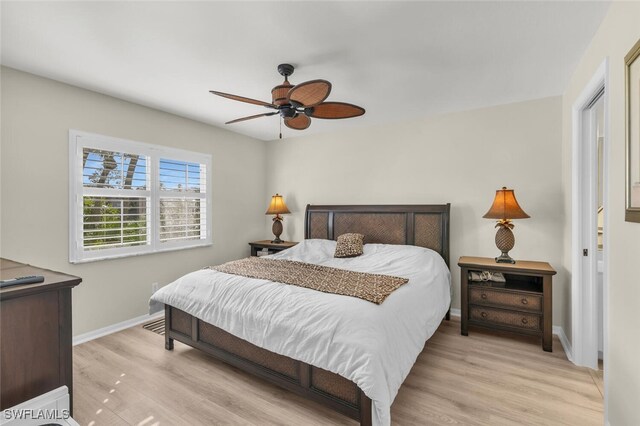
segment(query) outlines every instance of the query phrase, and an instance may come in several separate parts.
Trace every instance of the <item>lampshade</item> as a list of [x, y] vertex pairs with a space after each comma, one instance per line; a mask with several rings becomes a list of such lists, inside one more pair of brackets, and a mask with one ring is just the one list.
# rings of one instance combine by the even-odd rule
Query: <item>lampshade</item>
[[272, 198], [268, 209], [265, 214], [268, 215], [289, 214], [290, 212], [285, 203], [283, 199], [282, 195], [276, 194]]
[[513, 190], [502, 186], [502, 189], [496, 191], [496, 195], [493, 204], [487, 213], [482, 218], [497, 219], [523, 219], [531, 217], [523, 211], [516, 199]]

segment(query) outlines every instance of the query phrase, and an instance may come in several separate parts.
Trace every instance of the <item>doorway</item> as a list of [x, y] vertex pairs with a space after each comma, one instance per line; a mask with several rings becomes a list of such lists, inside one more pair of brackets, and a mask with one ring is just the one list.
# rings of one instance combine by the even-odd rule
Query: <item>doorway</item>
[[596, 234], [597, 236], [595, 258], [596, 264], [596, 297], [595, 306], [597, 310], [597, 325], [598, 343], [597, 368], [590, 371], [593, 379], [602, 394], [604, 394], [604, 365], [603, 361], [604, 355], [604, 241], [604, 217], [605, 213], [604, 198], [604, 160], [605, 138], [605, 105], [604, 92], [602, 92], [589, 109], [590, 120], [596, 127], [591, 129], [591, 134], [584, 141], [595, 142], [596, 148], [596, 167], [597, 171], [596, 200], [597, 227]]
[[604, 370], [605, 417], [607, 409], [607, 392], [608, 332], [608, 177], [609, 115], [608, 98], [608, 61], [605, 59], [595, 74], [573, 106], [572, 183], [572, 360], [575, 364], [593, 369], [598, 377], [597, 372]]
[[604, 265], [604, 152], [604, 137], [605, 133], [604, 122], [604, 91], [600, 93], [586, 113], [589, 114], [589, 120], [593, 125], [590, 129], [590, 133], [585, 139], [585, 143], [595, 143], [596, 147], [597, 190], [596, 201], [597, 227], [596, 234], [597, 236], [595, 258], [596, 256], [596, 306], [598, 313], [597, 317], [598, 339], [598, 359], [600, 362], [603, 358], [603, 350], [604, 332], [603, 315], [604, 307], [603, 303]]

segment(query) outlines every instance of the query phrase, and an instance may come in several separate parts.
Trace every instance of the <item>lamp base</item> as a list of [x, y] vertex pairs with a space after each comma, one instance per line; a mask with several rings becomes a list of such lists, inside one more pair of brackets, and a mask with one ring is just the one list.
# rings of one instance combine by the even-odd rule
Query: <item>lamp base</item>
[[496, 263], [505, 263], [514, 264], [517, 262], [507, 254], [509, 253], [507, 252], [502, 252], [502, 254], [498, 257], [495, 258]]
[[273, 220], [272, 231], [275, 237], [276, 238], [270, 242], [275, 243], [280, 243], [284, 242], [284, 241], [280, 239], [280, 234], [281, 235], [283, 231], [282, 218], [278, 215], [276, 215]]
[[515, 260], [510, 257], [508, 253], [515, 245], [515, 238], [513, 232], [512, 232], [508, 223], [505, 225], [498, 223], [498, 230], [496, 234], [495, 241], [497, 248], [501, 251], [501, 255], [494, 260], [498, 263], [509, 263], [511, 264], [516, 263]]

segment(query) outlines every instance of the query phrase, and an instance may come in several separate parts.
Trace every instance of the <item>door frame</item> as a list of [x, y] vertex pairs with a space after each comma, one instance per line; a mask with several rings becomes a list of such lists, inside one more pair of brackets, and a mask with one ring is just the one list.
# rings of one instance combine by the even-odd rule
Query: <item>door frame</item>
[[[605, 391], [604, 402], [606, 420], [608, 404], [608, 375], [609, 347], [608, 343], [609, 327], [609, 315], [608, 311], [609, 297], [609, 200], [610, 130], [609, 61], [606, 57], [574, 103], [572, 109], [572, 238], [571, 250], [572, 270], [572, 362], [577, 365], [598, 369], [597, 280], [597, 233], [597, 200], [592, 199], [597, 196], [597, 144], [587, 140], [588, 124], [585, 119], [585, 112], [590, 110], [591, 105], [599, 93], [603, 91], [604, 103], [603, 180], [603, 203], [604, 209], [603, 228], [604, 232], [603, 247], [603, 346]], [[596, 207], [584, 212], [582, 208], [585, 201]], [[584, 224], [586, 224], [595, 231], [586, 234]], [[585, 200], [585, 183], [590, 191], [586, 195], [591, 199]], [[589, 249], [589, 256], [583, 256], [583, 249]]]

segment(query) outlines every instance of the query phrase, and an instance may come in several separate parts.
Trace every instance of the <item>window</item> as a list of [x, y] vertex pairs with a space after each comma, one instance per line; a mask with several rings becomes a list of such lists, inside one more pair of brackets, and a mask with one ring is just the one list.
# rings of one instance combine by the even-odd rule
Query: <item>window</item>
[[211, 156], [203, 154], [70, 130], [70, 262], [74, 263], [202, 246], [211, 244], [211, 193], [210, 188]]

